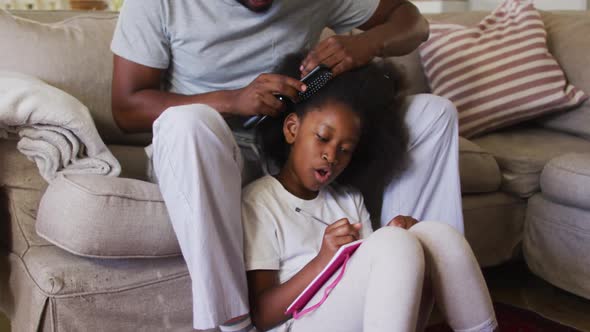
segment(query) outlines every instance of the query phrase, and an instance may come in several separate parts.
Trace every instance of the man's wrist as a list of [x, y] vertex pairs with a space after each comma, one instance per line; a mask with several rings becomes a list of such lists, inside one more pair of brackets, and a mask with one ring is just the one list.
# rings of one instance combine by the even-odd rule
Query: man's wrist
[[237, 90], [221, 90], [213, 92], [208, 95], [208, 100], [204, 101], [204, 103], [212, 107], [218, 111], [222, 117], [227, 118], [232, 116], [236, 114], [236, 109], [235, 105], [236, 93]]

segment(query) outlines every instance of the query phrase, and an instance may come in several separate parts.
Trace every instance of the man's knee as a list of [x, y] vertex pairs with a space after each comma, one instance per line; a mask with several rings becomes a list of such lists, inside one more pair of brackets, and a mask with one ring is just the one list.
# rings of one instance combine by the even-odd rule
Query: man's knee
[[165, 138], [171, 139], [184, 137], [198, 142], [200, 136], [204, 135], [217, 137], [223, 140], [229, 140], [231, 136], [231, 131], [220, 114], [213, 108], [207, 105], [201, 104], [192, 104], [190, 105], [175, 106], [167, 109], [162, 113], [154, 123], [153, 127], [154, 141], [161, 140]]
[[456, 124], [458, 120], [458, 112], [455, 106], [449, 99], [442, 97], [434, 95], [428, 95], [429, 100], [430, 109], [432, 113], [438, 121], [445, 125], [452, 124]]
[[410, 111], [418, 111], [420, 115], [414, 120], [424, 124], [430, 124], [431, 130], [454, 128], [458, 121], [458, 112], [455, 106], [449, 99], [431, 94], [420, 94], [413, 97], [412, 102], [413, 105], [410, 105]]

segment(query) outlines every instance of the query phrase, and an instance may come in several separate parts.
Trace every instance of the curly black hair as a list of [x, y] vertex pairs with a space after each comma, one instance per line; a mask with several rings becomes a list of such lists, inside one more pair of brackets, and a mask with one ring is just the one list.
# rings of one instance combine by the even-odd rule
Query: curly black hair
[[[365, 193], [370, 188], [379, 188], [390, 182], [405, 166], [408, 136], [404, 121], [403, 103], [405, 96], [405, 82], [400, 71], [390, 62], [379, 60], [354, 70], [348, 71], [335, 77], [311, 97], [304, 101], [295, 104], [288, 102], [286, 111], [276, 118], [270, 118], [258, 125], [256, 133], [257, 143], [261, 146], [264, 157], [276, 166], [282, 167], [288, 159], [290, 146], [285, 140], [282, 129], [284, 120], [289, 113], [294, 112], [303, 120], [307, 112], [318, 108], [328, 102], [338, 102], [349, 106], [361, 119], [362, 128], [358, 144], [349, 165], [335, 181], [339, 184], [353, 186]], [[302, 54], [294, 54], [286, 57], [276, 71], [278, 74], [299, 78], [299, 66], [303, 58]]]

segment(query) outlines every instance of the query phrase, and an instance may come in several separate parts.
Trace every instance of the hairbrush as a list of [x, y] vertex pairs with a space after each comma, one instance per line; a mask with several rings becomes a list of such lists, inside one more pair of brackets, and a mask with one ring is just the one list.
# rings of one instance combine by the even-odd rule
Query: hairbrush
[[[308, 87], [304, 92], [298, 92], [298, 103], [307, 100], [323, 87], [332, 77], [332, 73], [329, 67], [322, 64], [320, 64], [304, 77], [300, 80]], [[243, 123], [243, 127], [247, 129], [254, 127], [258, 125], [267, 118], [267, 115], [256, 115], [251, 117]], [[282, 95], [276, 95], [277, 99], [283, 102], [289, 99]]]

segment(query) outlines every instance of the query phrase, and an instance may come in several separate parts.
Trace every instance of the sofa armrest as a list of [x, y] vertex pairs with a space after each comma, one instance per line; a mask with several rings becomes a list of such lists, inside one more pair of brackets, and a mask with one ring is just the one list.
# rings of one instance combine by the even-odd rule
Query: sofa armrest
[[98, 258], [150, 258], [176, 256], [181, 254], [179, 246], [163, 200], [156, 184], [133, 179], [116, 178], [93, 175], [61, 175], [50, 184], [41, 200], [37, 217], [37, 232], [40, 236], [59, 247], [76, 255]]

